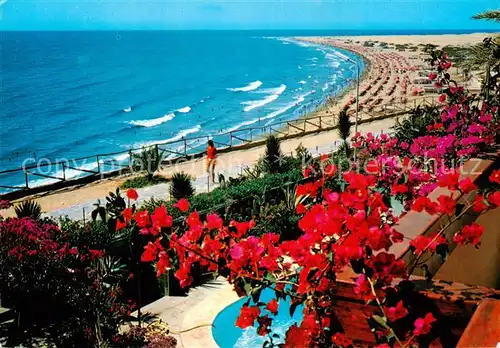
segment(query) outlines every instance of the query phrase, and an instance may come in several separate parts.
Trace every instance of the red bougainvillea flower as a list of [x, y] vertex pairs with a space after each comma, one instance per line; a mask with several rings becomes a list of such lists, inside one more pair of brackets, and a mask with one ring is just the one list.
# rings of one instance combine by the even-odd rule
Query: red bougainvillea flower
[[438, 211], [445, 214], [450, 215], [454, 212], [456, 206], [456, 202], [454, 198], [453, 200], [453, 195], [450, 196], [446, 195], [440, 195], [438, 198], [439, 205], [438, 207]]
[[159, 250], [156, 244], [154, 244], [150, 242], [144, 247], [144, 251], [141, 257], [141, 261], [144, 262], [151, 262], [155, 261]]
[[134, 218], [139, 228], [146, 228], [150, 226], [151, 222], [150, 220], [149, 213], [147, 210], [143, 210], [136, 213]]
[[446, 100], [446, 94], [441, 94], [438, 99], [440, 103], [444, 103]]
[[290, 347], [291, 348], [300, 348], [309, 347], [311, 343], [311, 336], [308, 330], [298, 327], [294, 323], [288, 330], [286, 334], [285, 342], [284, 347], [286, 348]]
[[474, 222], [473, 224], [465, 226], [461, 231], [456, 233], [453, 238], [453, 241], [459, 245], [463, 245], [469, 243], [473, 244], [474, 246], [478, 245], [480, 241], [484, 231], [484, 227]]
[[448, 189], [452, 190], [456, 189], [459, 182], [459, 177], [460, 175], [458, 171], [451, 171], [444, 174], [440, 177], [438, 181], [438, 185], [441, 187], [448, 187]]
[[208, 230], [221, 229], [223, 226], [223, 220], [216, 214], [208, 214], [206, 218], [206, 226]]
[[413, 332], [416, 336], [429, 334], [428, 333], [430, 332], [432, 323], [436, 321], [436, 320], [432, 314], [433, 313], [427, 313], [424, 318], [419, 318], [415, 320], [414, 325], [415, 327]]
[[396, 184], [392, 186], [391, 191], [392, 194], [395, 195], [399, 193], [407, 193], [408, 191], [408, 186], [404, 184]]
[[338, 167], [333, 164], [328, 164], [324, 169], [324, 175], [328, 177], [332, 177], [336, 174], [338, 169], [336, 168]]
[[343, 333], [335, 333], [332, 337], [332, 341], [335, 345], [337, 347], [348, 347], [352, 345], [352, 340], [348, 339]]
[[428, 197], [424, 196], [419, 196], [413, 203], [410, 209], [419, 212], [421, 212], [425, 210], [428, 214], [432, 215], [436, 213], [437, 208], [437, 204], [436, 203], [431, 201]]
[[499, 205], [500, 207], [500, 191], [496, 191], [489, 194], [487, 198], [488, 198], [488, 202], [493, 205], [498, 207]]
[[129, 199], [134, 200], [134, 201], [138, 199], [138, 194], [136, 190], [134, 189], [128, 189], [126, 193], [126, 195]]
[[257, 320], [259, 324], [257, 331], [258, 335], [263, 336], [264, 336], [270, 333], [271, 331], [272, 319], [267, 315], [257, 318]]
[[374, 298], [374, 295], [372, 294], [371, 287], [365, 275], [364, 274], [360, 274], [356, 280], [356, 284], [354, 290], [355, 293], [359, 296], [365, 301], [368, 301]]
[[162, 227], [163, 228], [168, 228], [172, 226], [173, 220], [172, 216], [169, 215], [165, 206], [163, 205], [157, 208], [156, 208], [151, 217], [153, 227], [153, 231], [152, 234], [155, 235], [159, 233]]
[[259, 316], [261, 312], [260, 308], [257, 306], [243, 306], [240, 311], [240, 314], [236, 321], [235, 325], [240, 328], [244, 329], [248, 327], [253, 326], [255, 321]]
[[121, 215], [122, 215], [126, 222], [130, 222], [131, 221], [133, 216], [133, 212], [131, 208], [128, 208], [124, 209]]
[[419, 255], [420, 254], [424, 252], [430, 245], [431, 240], [427, 237], [422, 235], [417, 236], [417, 237], [410, 241], [410, 246], [414, 248], [414, 253]]
[[187, 266], [183, 265], [175, 272], [175, 276], [180, 282], [180, 286], [184, 288], [192, 284], [193, 279]]
[[366, 164], [366, 168], [365, 169], [366, 173], [374, 175], [380, 173], [380, 166], [379, 162], [375, 159], [371, 159], [373, 160], [369, 160]]
[[329, 157], [328, 154], [321, 154], [320, 157], [320, 161], [323, 162], [327, 161]]
[[484, 196], [477, 194], [474, 198], [472, 205], [472, 210], [477, 213], [480, 213], [487, 209], [489, 207], [485, 204], [484, 200]]
[[268, 304], [267, 302], [266, 309], [269, 310], [271, 313], [276, 314], [277, 314], [278, 310], [278, 301], [277, 303], [276, 299], [272, 299]]
[[493, 171], [489, 177], [489, 180], [490, 182], [500, 184], [500, 169], [498, 170]]
[[165, 251], [161, 251], [158, 255], [159, 258], [157, 264], [156, 262], [157, 277], [161, 276], [163, 274], [172, 267], [169, 257]]
[[126, 227], [127, 227], [127, 223], [126, 222], [122, 222], [121, 219], [117, 219], [116, 222], [116, 231], [118, 231]]
[[470, 178], [467, 177], [460, 181], [458, 187], [459, 185], [459, 189], [464, 193], [468, 193], [473, 191], [478, 188], [477, 187]]
[[185, 213], [186, 212], [189, 210], [190, 206], [189, 201], [184, 198], [181, 198], [174, 206], [180, 210], [180, 211]]
[[403, 302], [399, 301], [395, 307], [388, 307], [385, 311], [386, 314], [388, 319], [393, 322], [399, 319], [403, 318], [408, 314], [408, 310], [403, 306]]
[[296, 213], [299, 214], [303, 214], [307, 211], [306, 207], [302, 204], [298, 204], [296, 207]]
[[435, 80], [437, 78], [437, 74], [433, 72], [429, 74], [428, 78], [431, 80]]

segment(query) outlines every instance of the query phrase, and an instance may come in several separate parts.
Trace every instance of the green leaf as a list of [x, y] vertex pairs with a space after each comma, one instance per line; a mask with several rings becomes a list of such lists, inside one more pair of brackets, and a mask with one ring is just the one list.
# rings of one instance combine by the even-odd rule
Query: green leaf
[[265, 277], [265, 279], [269, 280], [274, 283], [276, 280], [275, 276], [272, 273], [268, 272]]
[[258, 303], [260, 298], [260, 295], [262, 291], [262, 287], [258, 286], [260, 287], [254, 288], [251, 292], [251, 296], [254, 303]]
[[378, 315], [373, 315], [372, 318], [379, 324], [383, 327], [387, 329], [390, 329], [388, 325], [387, 324], [386, 320], [388, 320], [384, 317], [382, 317]]

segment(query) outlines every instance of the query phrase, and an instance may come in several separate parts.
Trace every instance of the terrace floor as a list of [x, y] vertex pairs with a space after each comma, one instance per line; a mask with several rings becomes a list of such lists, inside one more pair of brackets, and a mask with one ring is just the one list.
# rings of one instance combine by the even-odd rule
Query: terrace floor
[[201, 347], [205, 348], [217, 346], [212, 337], [212, 323], [219, 312], [224, 308], [238, 299], [236, 294], [224, 278], [220, 277], [214, 280], [190, 290], [187, 296], [166, 296], [142, 308], [142, 312], [148, 312], [157, 315], [163, 322], [167, 323], [178, 342], [178, 347], [194, 348]]

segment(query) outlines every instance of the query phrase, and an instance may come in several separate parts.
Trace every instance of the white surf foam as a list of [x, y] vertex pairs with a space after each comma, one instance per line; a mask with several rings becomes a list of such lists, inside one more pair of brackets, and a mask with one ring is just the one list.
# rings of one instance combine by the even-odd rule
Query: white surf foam
[[245, 113], [259, 107], [263, 106], [272, 102], [279, 98], [279, 97], [286, 89], [286, 85], [283, 84], [276, 88], [268, 89], [268, 93], [270, 93], [270, 95], [263, 99], [259, 100], [247, 101], [241, 102], [242, 105], [247, 105], [244, 109]]
[[153, 127], [162, 124], [171, 120], [176, 116], [172, 112], [161, 117], [153, 119], [145, 120], [133, 120], [129, 122], [128, 123], [128, 124], [141, 127]]
[[188, 129], [182, 130], [172, 137], [167, 139], [154, 141], [145, 142], [141, 143], [137, 143], [132, 146], [135, 148], [140, 148], [162, 143], [173, 142], [180, 140], [188, 135], [193, 133], [197, 133], [201, 128], [201, 125], [195, 125], [197, 126]]
[[303, 80], [299, 81], [299, 84], [306, 84], [307, 82]]
[[257, 80], [257, 81], [252, 82], [247, 85], [243, 87], [233, 88], [228, 88], [229, 91], [238, 92], [245, 92], [252, 91], [257, 89], [263, 84], [261, 81]]
[[304, 101], [306, 97], [314, 93], [315, 93], [314, 89], [313, 91], [311, 91], [296, 97], [294, 101], [288, 104], [277, 110], [272, 112], [261, 118], [262, 120], [275, 118], [277, 116], [284, 113], [294, 107], [298, 105]]
[[223, 133], [228, 133], [239, 129], [245, 126], [253, 124], [259, 122], [260, 119], [261, 121], [261, 118], [256, 118], [251, 120], [242, 122], [230, 128], [223, 130]]
[[189, 113], [191, 111], [191, 107], [187, 106], [182, 108], [181, 108], [177, 110], [177, 112], [184, 113]]
[[130, 106], [122, 110], [125, 112], [127, 112], [127, 113], [132, 111], [132, 109]]

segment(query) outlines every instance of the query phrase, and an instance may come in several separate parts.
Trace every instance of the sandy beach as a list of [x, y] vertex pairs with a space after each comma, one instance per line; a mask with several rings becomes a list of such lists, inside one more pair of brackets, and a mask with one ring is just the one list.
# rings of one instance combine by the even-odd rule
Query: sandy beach
[[[298, 39], [347, 49], [363, 56], [369, 67], [363, 74], [363, 79], [360, 83], [360, 112], [359, 119], [363, 120], [371, 119], [397, 104], [411, 103], [422, 100], [423, 88], [414, 83], [424, 66], [418, 45], [432, 44], [443, 45], [468, 45], [478, 43], [491, 34], [477, 34], [463, 35], [380, 36], [338, 37], [310, 37]], [[127, 178], [119, 177], [93, 183], [82, 187], [49, 193], [34, 198], [41, 204], [44, 213], [99, 199], [103, 199], [109, 191], [113, 191]], [[241, 172], [245, 166], [252, 166], [264, 152], [264, 146], [250, 149], [225, 153], [218, 156], [216, 173], [234, 176]], [[293, 152], [300, 143], [313, 152], [327, 152], [335, 148], [335, 143], [339, 138], [335, 129], [297, 138], [282, 141], [282, 149], [284, 153]], [[203, 183], [206, 178], [204, 159], [198, 159], [163, 168], [159, 174], [169, 176], [176, 172], [183, 171], [197, 178], [197, 188], [199, 192], [203, 190]], [[340, 98], [333, 99], [313, 113], [312, 116], [329, 116], [333, 120], [341, 109], [347, 107], [352, 116], [355, 112], [355, 92], [352, 88]], [[395, 119], [384, 119], [362, 124], [358, 129], [362, 132], [388, 132], [394, 124]], [[408, 44], [416, 49], [399, 50], [394, 46], [379, 46], [382, 42], [395, 45]], [[13, 209], [0, 211], [3, 217], [13, 216]], [[372, 47], [366, 47], [365, 41], [378, 42]], [[424, 93], [428, 96], [433, 97], [433, 93]]]

